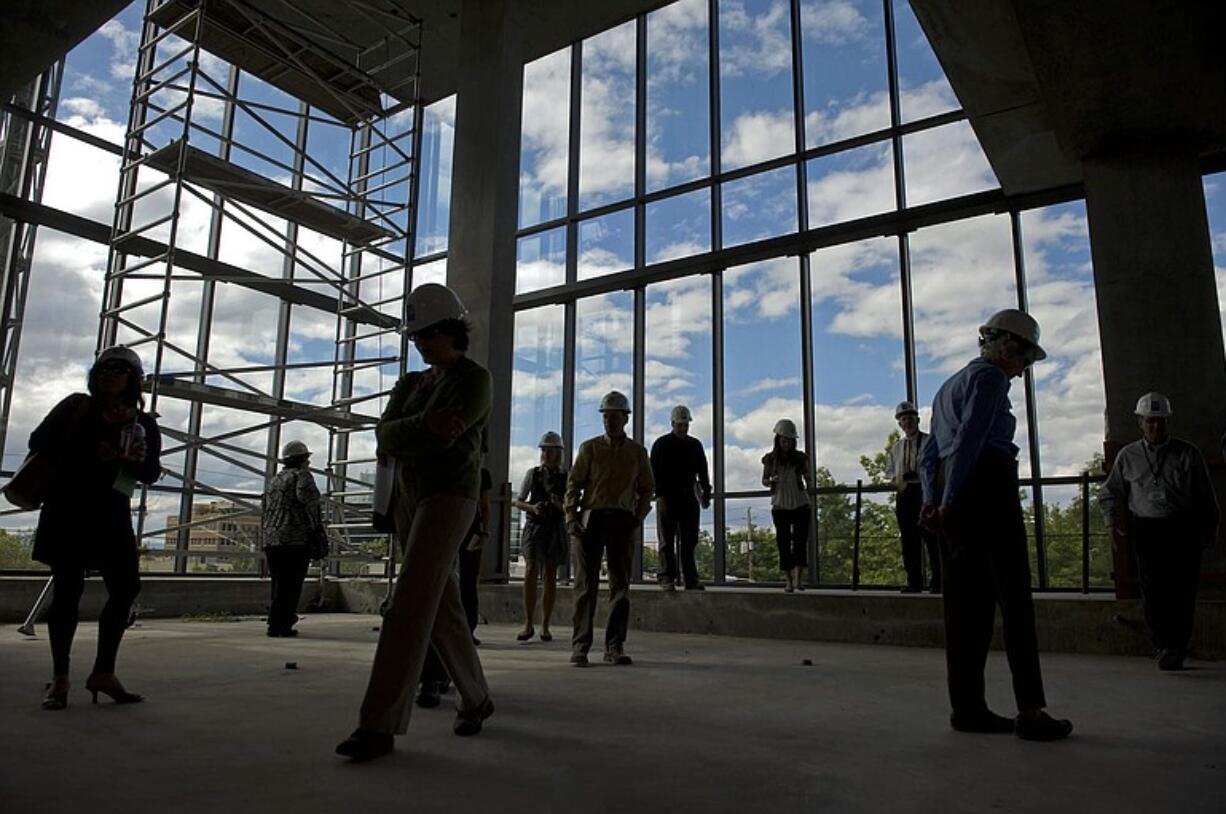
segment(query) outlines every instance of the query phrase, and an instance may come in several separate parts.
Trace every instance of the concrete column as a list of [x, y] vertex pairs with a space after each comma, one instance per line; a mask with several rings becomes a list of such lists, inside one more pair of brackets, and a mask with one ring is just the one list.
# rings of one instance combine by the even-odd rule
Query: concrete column
[[[1086, 158], [1083, 163], [1107, 401], [1106, 444], [1109, 455], [1121, 445], [1141, 437], [1133, 411], [1138, 397], [1151, 389], [1166, 393], [1173, 401], [1172, 433], [1197, 445], [1210, 463], [1220, 505], [1226, 506], [1226, 478], [1218, 443], [1226, 424], [1226, 367], [1207, 215], [1200, 172], [1194, 151], [1172, 151], [1165, 155], [1115, 155]], [[1204, 586], [1226, 587], [1226, 557], [1220, 541], [1204, 563]]]
[[[447, 279], [469, 309], [474, 331], [469, 355], [490, 369], [494, 384], [487, 464], [497, 486], [508, 481], [511, 389], [514, 316], [512, 307], [515, 285], [517, 212], [523, 70], [521, 31], [513, 15], [514, 0], [462, 0]], [[505, 575], [505, 555], [489, 545], [483, 566], [487, 575]], [[503, 540], [501, 520], [507, 514], [496, 506], [491, 540]]]

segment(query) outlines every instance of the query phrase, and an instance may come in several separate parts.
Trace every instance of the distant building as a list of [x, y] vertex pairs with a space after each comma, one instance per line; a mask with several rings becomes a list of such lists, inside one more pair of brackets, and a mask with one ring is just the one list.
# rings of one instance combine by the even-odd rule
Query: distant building
[[[229, 501], [211, 501], [207, 503], [193, 505], [193, 522], [187, 547], [189, 552], [200, 555], [189, 560], [189, 570], [206, 570], [227, 571], [236, 570], [234, 561], [230, 556], [216, 557], [203, 556], [207, 553], [219, 553], [229, 555], [245, 552], [259, 552], [261, 535], [260, 514], [243, 508]], [[165, 548], [173, 552], [178, 542], [179, 519], [177, 515], [167, 516], [165, 539]]]

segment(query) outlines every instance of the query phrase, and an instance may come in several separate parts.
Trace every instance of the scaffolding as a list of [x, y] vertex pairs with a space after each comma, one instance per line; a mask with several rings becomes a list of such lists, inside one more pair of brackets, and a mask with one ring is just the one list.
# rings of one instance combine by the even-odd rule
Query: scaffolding
[[[334, 546], [329, 568], [338, 575], [346, 558], [382, 557], [389, 540], [370, 527], [370, 489], [358, 467], [374, 465], [373, 430], [380, 402], [405, 368], [407, 343], [400, 331], [413, 254], [412, 230], [421, 125], [419, 90], [420, 22], [394, 0], [148, 0], [141, 32], [113, 220], [97, 340], [99, 348], [119, 342], [135, 348], [153, 366], [145, 381], [149, 410], [157, 413], [165, 435], [164, 472], [179, 494], [177, 513], [160, 526], [150, 520], [153, 490], [142, 489], [136, 519], [138, 538], [157, 539], [175, 530], [174, 572], [186, 572], [192, 527], [225, 516], [192, 517], [196, 495], [229, 501], [236, 516], [258, 511], [258, 491], [209, 482], [201, 456], [224, 467], [224, 478], [263, 485], [275, 472], [283, 425], [302, 421], [326, 430], [328, 455], [323, 503]], [[275, 329], [275, 340], [259, 364], [226, 364], [235, 355], [211, 343], [221, 285], [274, 297], [277, 306], [258, 315]], [[291, 359], [291, 318], [321, 312], [336, 324], [328, 351], [304, 360]], [[343, 133], [349, 150], [345, 170], [308, 143], [308, 132]], [[331, 382], [322, 398], [291, 398], [290, 378], [327, 371]], [[251, 245], [267, 259], [253, 269], [226, 257], [226, 246]], [[249, 76], [279, 100], [255, 100], [240, 91]], [[196, 305], [194, 345], [176, 325]], [[208, 409], [224, 417], [223, 426], [205, 429]]]

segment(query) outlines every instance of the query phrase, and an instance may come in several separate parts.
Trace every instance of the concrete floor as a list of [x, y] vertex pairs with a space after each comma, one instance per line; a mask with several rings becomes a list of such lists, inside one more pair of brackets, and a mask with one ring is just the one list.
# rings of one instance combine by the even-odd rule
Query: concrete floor
[[[1200, 662], [1183, 674], [1159, 674], [1146, 659], [1046, 654], [1043, 661], [1053, 712], [1071, 717], [1078, 728], [1069, 742], [1035, 745], [1011, 737], [954, 734], [948, 727], [941, 650], [631, 632], [632, 668], [571, 669], [566, 639], [518, 645], [511, 625], [482, 626], [480, 650], [498, 708], [483, 734], [469, 740], [452, 736], [450, 707], [418, 711], [394, 754], [369, 765], [350, 765], [331, 751], [352, 728], [376, 638], [377, 616], [317, 615], [303, 619], [298, 640], [267, 639], [261, 622], [146, 621], [128, 633], [119, 674], [149, 701], [137, 706], [90, 705], [82, 686], [92, 658], [96, 626], [82, 625], [69, 709], [43, 713], [37, 704], [50, 667], [43, 626], [34, 640], [0, 626], [0, 809], [9, 814], [68, 812], [277, 812], [400, 811], [620, 812], [666, 808], [671, 812], [846, 811], [1223, 812], [1226, 804], [1226, 662]], [[1001, 653], [993, 653], [989, 667], [990, 701], [1001, 713], [1011, 711], [1007, 669]]]

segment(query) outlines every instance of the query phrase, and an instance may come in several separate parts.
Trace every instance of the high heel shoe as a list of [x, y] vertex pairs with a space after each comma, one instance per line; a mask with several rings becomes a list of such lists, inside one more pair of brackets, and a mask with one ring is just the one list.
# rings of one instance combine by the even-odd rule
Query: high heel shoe
[[530, 626], [516, 635], [516, 640], [519, 642], [526, 642], [531, 640], [535, 634], [534, 627]]
[[61, 680], [57, 679], [52, 682], [47, 683], [45, 686], [46, 694], [43, 699], [41, 705], [42, 709], [48, 711], [65, 709], [67, 705], [67, 693], [70, 685], [67, 679]]
[[109, 680], [99, 679], [94, 676], [90, 676], [86, 683], [86, 690], [92, 694], [92, 704], [97, 704], [99, 692], [111, 698], [113, 703], [120, 704], [126, 704], [139, 703], [145, 699], [142, 695], [126, 691], [118, 679], [111, 675]]

